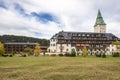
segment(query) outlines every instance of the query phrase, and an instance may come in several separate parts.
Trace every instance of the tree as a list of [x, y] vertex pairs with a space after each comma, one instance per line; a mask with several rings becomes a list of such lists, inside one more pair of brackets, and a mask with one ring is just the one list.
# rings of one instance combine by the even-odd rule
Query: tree
[[86, 47], [83, 47], [82, 52], [82, 54], [85, 58], [87, 55], [87, 51]]
[[5, 52], [4, 46], [0, 41], [0, 55], [4, 54]]
[[24, 49], [24, 52], [28, 54], [29, 55], [33, 55], [33, 50], [30, 48], [28, 47]]
[[37, 42], [41, 44], [43, 46], [49, 46], [50, 41], [46, 39], [41, 39], [29, 37], [22, 36], [8, 35], [0, 35], [0, 38], [1, 42], [35, 42], [36, 43]]
[[113, 43], [111, 44], [116, 46], [116, 52], [120, 52], [120, 41], [116, 41], [112, 42]]
[[114, 45], [120, 45], [120, 41], [115, 41], [111, 43]]
[[40, 55], [38, 54], [41, 53], [41, 51], [40, 44], [36, 44], [34, 51], [35, 56], [36, 56]]
[[112, 41], [112, 46], [113, 44], [116, 48], [117, 49], [113, 52], [112, 53], [113, 57], [119, 57], [120, 55], [120, 41], [114, 41], [113, 43]]

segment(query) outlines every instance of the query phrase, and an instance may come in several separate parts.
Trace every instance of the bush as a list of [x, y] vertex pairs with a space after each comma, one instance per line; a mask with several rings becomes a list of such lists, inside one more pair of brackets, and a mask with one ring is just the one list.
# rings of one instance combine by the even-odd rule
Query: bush
[[77, 55], [74, 53], [68, 53], [68, 52], [64, 54], [64, 56], [71, 57], [75, 57]]
[[62, 56], [64, 55], [60, 53], [60, 54], [57, 55]]
[[8, 54], [2, 54], [3, 57], [8, 57]]
[[101, 57], [101, 54], [96, 54], [95, 53], [96, 57]]
[[77, 55], [75, 53], [71, 53], [70, 55], [71, 57], [75, 57]]
[[9, 57], [13, 57], [12, 53], [11, 55], [10, 53]]
[[31, 52], [26, 53], [29, 55], [27, 56], [35, 55], [33, 54], [35, 53]]
[[111, 55], [114, 57], [119, 57], [120, 55], [118, 52], [116, 52]]
[[76, 55], [76, 53], [74, 49], [72, 49], [70, 56], [73, 57], [77, 56]]
[[104, 52], [102, 56], [104, 58], [106, 58], [106, 54]]
[[51, 56], [56, 56], [56, 54], [51, 54]]
[[22, 57], [26, 57], [26, 54], [23, 54]]
[[70, 56], [70, 53], [67, 52], [63, 55], [66, 56]]

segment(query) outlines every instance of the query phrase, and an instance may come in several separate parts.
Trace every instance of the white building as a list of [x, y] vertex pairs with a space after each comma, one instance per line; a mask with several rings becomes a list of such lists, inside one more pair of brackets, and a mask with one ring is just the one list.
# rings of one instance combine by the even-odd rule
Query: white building
[[49, 52], [56, 53], [60, 53], [71, 52], [72, 49], [76, 49], [74, 50], [78, 53], [83, 53], [81, 52], [83, 47], [85, 46], [87, 48], [88, 52], [92, 53], [98, 51], [98, 50], [100, 51], [104, 51], [108, 54], [113, 50], [113, 46], [112, 48], [111, 45], [112, 41], [120, 40], [120, 39], [111, 33], [106, 33], [106, 25], [101, 15], [100, 11], [98, 11], [98, 13], [94, 27], [94, 32], [71, 32], [61, 31], [52, 36], [52, 38], [50, 40], [50, 44], [49, 49], [48, 47]]

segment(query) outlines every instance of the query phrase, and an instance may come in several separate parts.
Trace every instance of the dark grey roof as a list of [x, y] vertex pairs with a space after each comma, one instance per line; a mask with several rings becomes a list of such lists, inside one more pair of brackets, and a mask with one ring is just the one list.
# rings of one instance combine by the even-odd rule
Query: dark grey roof
[[76, 36], [85, 34], [85, 35], [89, 34], [90, 35], [100, 35], [100, 38], [103, 34], [104, 36], [105, 37], [109, 40], [113, 40], [113, 37], [115, 40], [115, 38], [119, 40], [120, 40], [120, 39], [111, 33], [101, 33], [87, 32], [66, 32], [62, 31], [58, 33], [51, 38], [52, 39], [56, 39], [54, 38], [59, 39], [59, 37], [63, 37], [63, 39], [72, 39], [73, 35], [75, 36], [76, 34]]

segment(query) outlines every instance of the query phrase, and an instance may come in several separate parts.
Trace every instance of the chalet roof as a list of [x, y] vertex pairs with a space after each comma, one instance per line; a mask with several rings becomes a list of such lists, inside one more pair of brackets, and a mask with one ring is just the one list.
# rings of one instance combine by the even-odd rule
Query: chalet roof
[[73, 36], [86, 35], [91, 35], [96, 36], [96, 35], [100, 37], [104, 36], [105, 37], [109, 40], [113, 40], [113, 38], [120, 39], [111, 33], [101, 33], [87, 32], [66, 32], [62, 31], [58, 33], [56, 34], [58, 35], [53, 35], [55, 36], [51, 38], [54, 39], [59, 39], [61, 37], [64, 39], [72, 39]]

